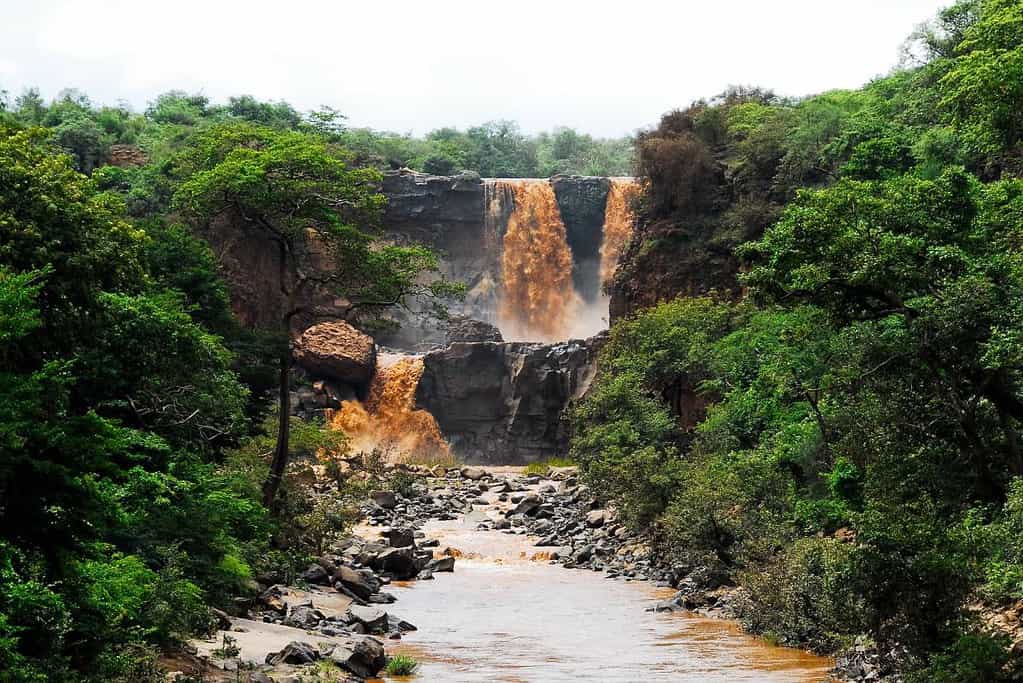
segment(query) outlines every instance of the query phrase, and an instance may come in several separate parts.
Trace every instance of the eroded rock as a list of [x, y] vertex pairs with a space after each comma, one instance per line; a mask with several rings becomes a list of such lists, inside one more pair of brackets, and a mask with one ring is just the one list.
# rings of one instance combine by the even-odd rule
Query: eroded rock
[[313, 375], [335, 379], [349, 384], [360, 385], [367, 383], [374, 373], [376, 364], [376, 347], [372, 338], [343, 321], [330, 321], [311, 326], [305, 330], [295, 342], [294, 355], [296, 362]]

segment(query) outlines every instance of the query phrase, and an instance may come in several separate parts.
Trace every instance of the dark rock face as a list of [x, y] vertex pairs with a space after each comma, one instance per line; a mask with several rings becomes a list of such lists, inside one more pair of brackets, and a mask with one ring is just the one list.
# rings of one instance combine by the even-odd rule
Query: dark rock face
[[457, 343], [424, 356], [424, 371], [416, 392], [417, 405], [431, 412], [456, 454], [466, 462], [513, 464], [525, 463], [565, 453], [569, 436], [564, 416], [566, 406], [586, 393], [595, 372], [595, 359], [603, 337], [583, 341], [577, 340], [551, 345], [520, 342], [498, 343]]
[[485, 342], [489, 341], [498, 342], [505, 341], [499, 329], [493, 324], [463, 316], [453, 316], [448, 322], [446, 329], [446, 340], [447, 344], [458, 342]]
[[[381, 189], [388, 200], [382, 220], [385, 234], [398, 244], [417, 243], [424, 244], [434, 249], [440, 257], [442, 274], [448, 278], [466, 283], [469, 293], [463, 305], [454, 307], [456, 311], [477, 319], [486, 319], [488, 312], [495, 310], [500, 251], [496, 235], [488, 238], [485, 234], [484, 184], [478, 175], [468, 173], [457, 176], [437, 176], [404, 170], [385, 174]], [[380, 344], [409, 349], [421, 349], [446, 344], [446, 326], [413, 307], [411, 311], [394, 311], [389, 315], [399, 327], [378, 336]]]
[[605, 210], [610, 183], [606, 177], [556, 176], [551, 180], [573, 258], [573, 281], [576, 289], [586, 301], [593, 301], [600, 295], [600, 248], [602, 244]]
[[[504, 233], [515, 203], [514, 180], [501, 182], [485, 181], [474, 175], [436, 176], [404, 170], [386, 174], [381, 188], [389, 201], [383, 217], [386, 234], [397, 243], [418, 242], [434, 248], [441, 257], [441, 270], [446, 277], [464, 282], [468, 289], [465, 301], [452, 307], [453, 312], [481, 321], [494, 323], [501, 283], [501, 261]], [[590, 303], [600, 295], [599, 269], [603, 227], [609, 182], [605, 177], [557, 176], [551, 180], [573, 258], [573, 280], [576, 290]], [[413, 307], [413, 311], [397, 311], [390, 315], [399, 328], [376, 337], [385, 346], [424, 351], [456, 341], [500, 341], [491, 335], [481, 337], [479, 328], [467, 337], [461, 327], [439, 323]]]
[[[386, 173], [379, 187], [388, 200], [382, 219], [385, 237], [397, 244], [420, 243], [435, 249], [440, 258], [440, 270], [446, 278], [467, 284], [466, 300], [452, 304], [451, 313], [485, 323], [495, 323], [502, 280], [501, 266], [504, 234], [510, 214], [514, 211], [516, 181], [486, 181], [473, 174], [437, 176], [404, 170]], [[241, 216], [224, 213], [202, 232], [216, 255], [231, 295], [232, 307], [241, 322], [250, 327], [273, 329], [281, 325], [283, 311], [278, 282], [279, 270], [277, 246]], [[573, 258], [573, 284], [585, 300], [592, 301], [599, 296], [599, 259], [609, 182], [604, 178], [559, 175], [551, 180]], [[495, 329], [436, 321], [428, 315], [427, 305], [412, 301], [409, 310], [402, 309], [389, 312], [396, 329], [374, 335], [381, 345], [407, 350], [428, 351], [454, 341], [497, 341]], [[323, 288], [310, 287], [300, 302], [305, 308], [343, 313], [344, 304]], [[305, 313], [292, 320], [295, 335], [323, 319]], [[314, 260], [315, 268], [326, 268], [329, 259], [322, 253]]]

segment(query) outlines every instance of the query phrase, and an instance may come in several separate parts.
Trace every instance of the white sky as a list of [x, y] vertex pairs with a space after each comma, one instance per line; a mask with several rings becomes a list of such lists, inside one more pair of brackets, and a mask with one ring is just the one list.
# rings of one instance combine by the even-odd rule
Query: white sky
[[515, 0], [503, 4], [479, 0], [55, 0], [0, 0], [0, 87], [14, 95], [34, 84], [49, 98], [65, 87], [78, 87], [99, 103], [126, 101], [139, 110], [156, 95], [170, 89], [202, 92], [215, 101], [246, 92], [262, 99], [285, 99], [302, 111], [329, 104], [347, 114], [352, 125], [420, 133], [445, 125], [464, 127], [499, 118], [514, 119], [529, 133], [565, 124], [596, 135], [620, 135], [654, 123], [662, 112], [722, 91], [729, 84], [760, 84], [789, 96], [842, 87], [856, 87], [896, 64], [900, 44], [914, 28], [952, 0], [618, 0]]

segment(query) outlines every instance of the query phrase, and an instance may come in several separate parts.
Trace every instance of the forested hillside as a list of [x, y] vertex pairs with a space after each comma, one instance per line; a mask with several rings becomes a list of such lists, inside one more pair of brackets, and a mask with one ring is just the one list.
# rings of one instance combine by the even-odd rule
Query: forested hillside
[[856, 91], [836, 91], [796, 101], [741, 87], [669, 115], [638, 140], [638, 173], [645, 184], [638, 231], [612, 288], [616, 316], [596, 390], [578, 411], [574, 451], [595, 490], [609, 491], [636, 527], [653, 526], [699, 604], [722, 584], [742, 586], [737, 612], [750, 628], [776, 641], [836, 653], [853, 644], [878, 650], [882, 667], [918, 681], [994, 681], [1019, 677], [1019, 638], [989, 627], [1023, 600], [1023, 465], [1018, 434], [1023, 416], [1023, 259], [1023, 6], [1017, 0], [966, 0], [951, 7], [913, 36], [906, 50], [918, 60]]

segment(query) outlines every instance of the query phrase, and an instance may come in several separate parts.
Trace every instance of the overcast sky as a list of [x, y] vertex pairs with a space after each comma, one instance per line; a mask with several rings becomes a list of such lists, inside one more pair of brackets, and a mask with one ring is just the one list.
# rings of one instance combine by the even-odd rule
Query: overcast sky
[[561, 0], [490, 2], [483, 0], [0, 0], [0, 87], [14, 94], [36, 85], [49, 98], [65, 87], [79, 88], [101, 103], [125, 101], [138, 110], [159, 93], [171, 89], [202, 92], [215, 101], [246, 92], [262, 99], [285, 99], [302, 111], [328, 104], [349, 115], [351, 124], [418, 134], [443, 125], [467, 126], [494, 119], [515, 119], [529, 133], [563, 124], [600, 136], [621, 135], [654, 123], [662, 112], [719, 92], [730, 84], [758, 84], [788, 95], [808, 94], [839, 87], [855, 87], [889, 70], [898, 60], [900, 44], [914, 28], [952, 0], [621, 0], [617, 2]]

